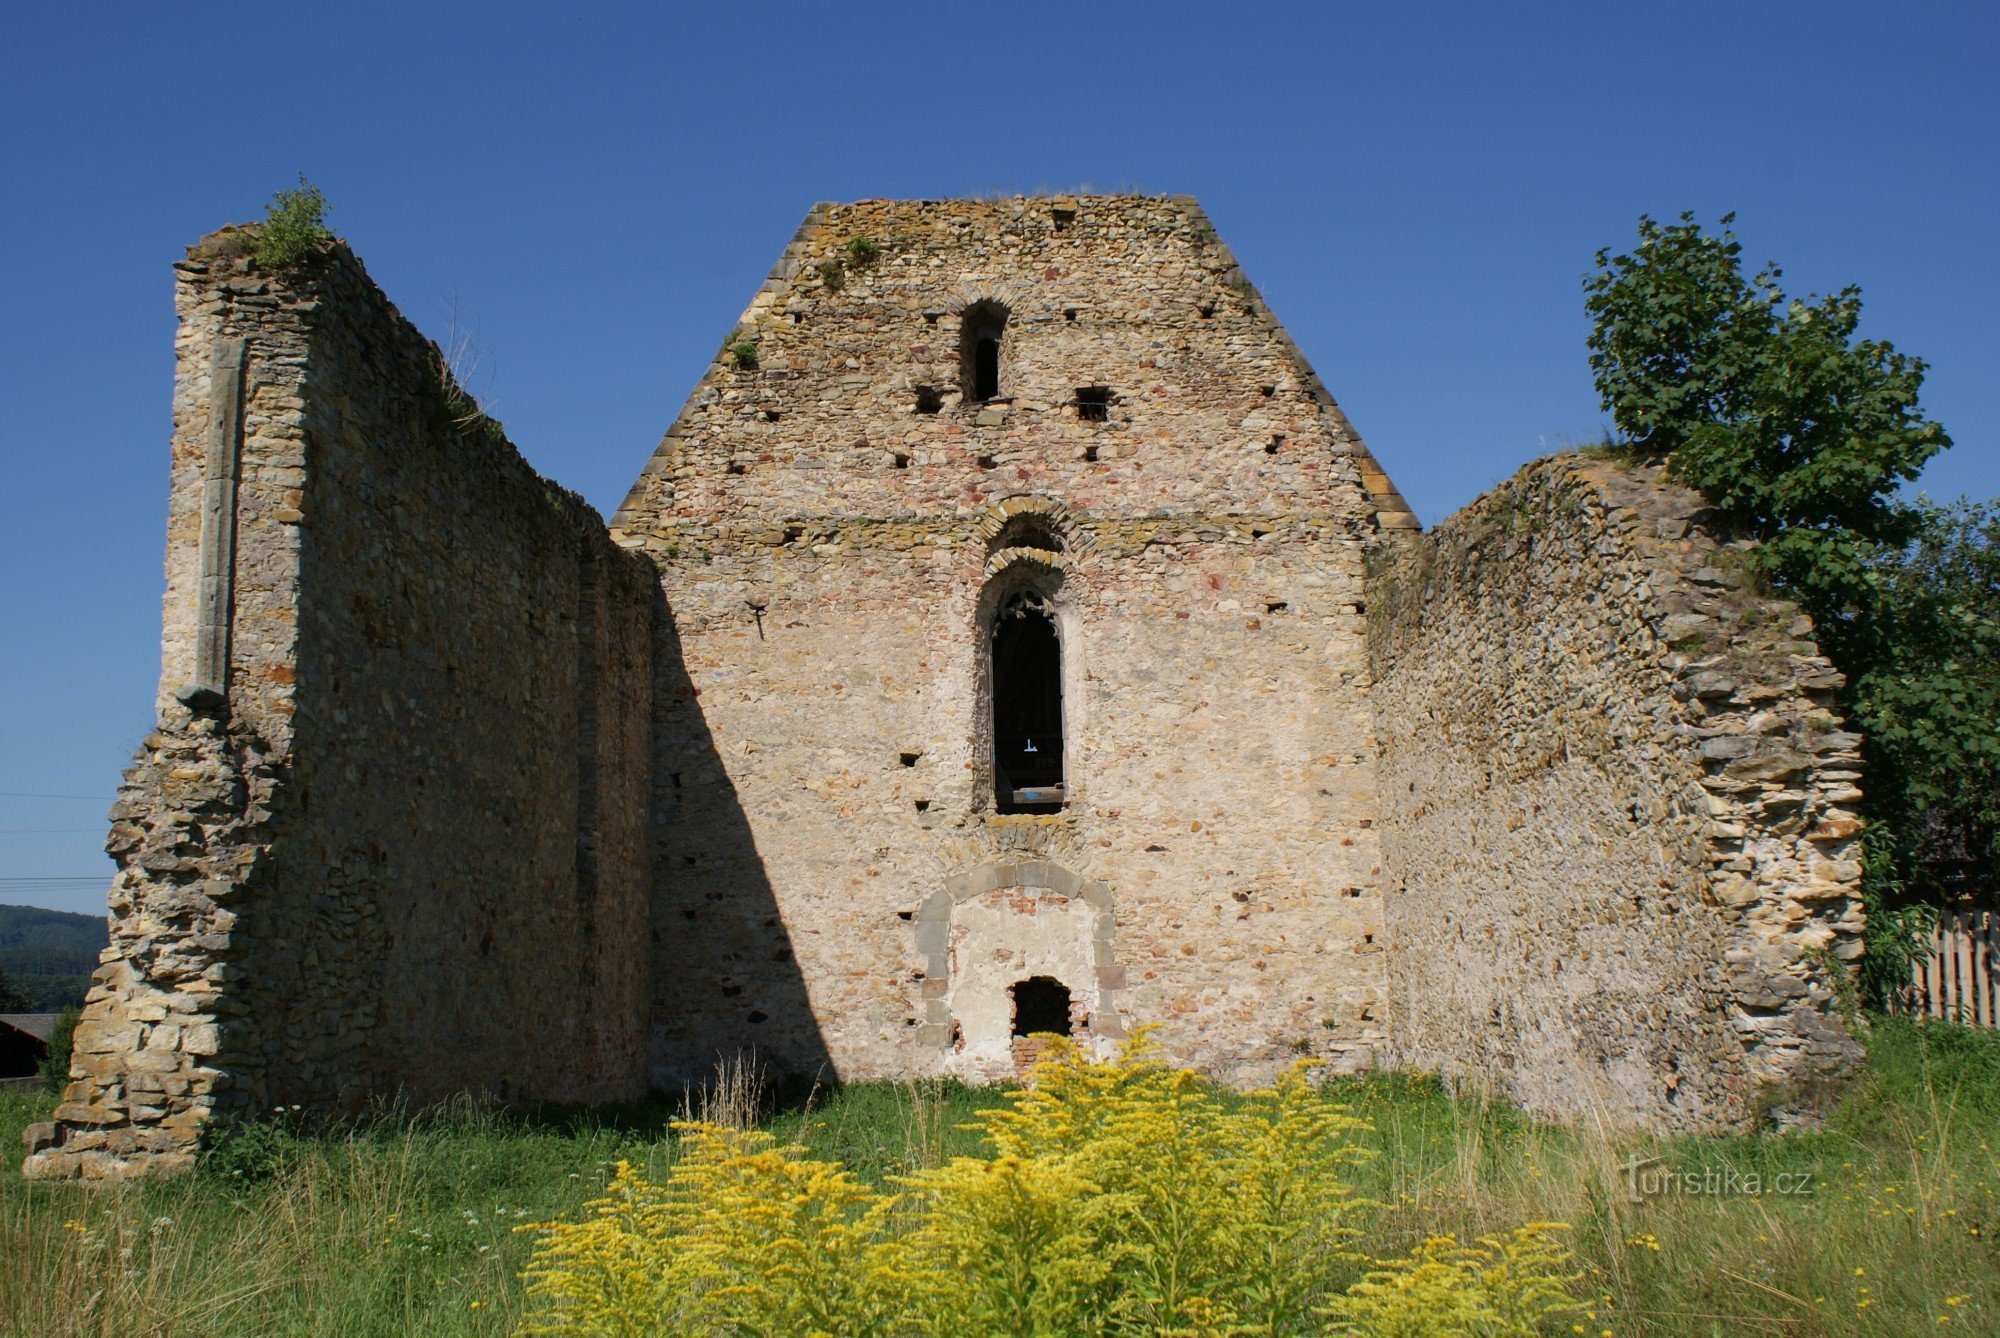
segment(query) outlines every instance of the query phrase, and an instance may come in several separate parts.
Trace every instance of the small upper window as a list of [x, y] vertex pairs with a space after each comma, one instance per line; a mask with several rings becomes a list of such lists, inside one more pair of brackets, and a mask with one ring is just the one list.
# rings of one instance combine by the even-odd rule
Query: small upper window
[[1076, 389], [1076, 404], [1078, 420], [1094, 422], [1108, 422], [1109, 409], [1113, 396], [1110, 388], [1105, 386], [1085, 386]]
[[981, 301], [966, 308], [961, 318], [961, 370], [964, 392], [968, 402], [983, 403], [1001, 397], [1000, 381], [1001, 353], [1008, 313], [1005, 307], [993, 301]]

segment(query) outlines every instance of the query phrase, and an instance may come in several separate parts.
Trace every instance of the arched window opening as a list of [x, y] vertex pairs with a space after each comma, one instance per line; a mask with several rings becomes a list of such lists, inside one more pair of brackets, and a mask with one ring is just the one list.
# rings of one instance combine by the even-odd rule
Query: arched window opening
[[1064, 755], [1061, 650], [1056, 625], [1047, 600], [1037, 592], [1022, 589], [1009, 596], [999, 608], [992, 627], [991, 682], [996, 809], [1001, 813], [1056, 812], [1064, 802]]
[[1008, 314], [1006, 308], [995, 302], [983, 301], [966, 308], [961, 318], [961, 370], [964, 394], [968, 402], [983, 403], [1000, 397], [1000, 355]]
[[1038, 1034], [1052, 1034], [1067, 1037], [1072, 1034], [1071, 1006], [1072, 1000], [1070, 990], [1058, 980], [1045, 976], [1037, 976], [1016, 983], [1010, 990], [1013, 1003], [1013, 1037], [1025, 1037]]

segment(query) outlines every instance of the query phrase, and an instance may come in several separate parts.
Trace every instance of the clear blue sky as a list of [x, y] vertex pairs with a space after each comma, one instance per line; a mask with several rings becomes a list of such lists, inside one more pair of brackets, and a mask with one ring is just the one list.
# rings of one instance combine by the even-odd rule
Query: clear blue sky
[[302, 170], [327, 191], [332, 221], [406, 313], [435, 336], [455, 305], [486, 351], [481, 391], [532, 462], [609, 512], [642, 464], [715, 347], [812, 201], [1097, 186], [1195, 194], [1425, 522], [1434, 521], [1537, 454], [1598, 429], [1578, 286], [1596, 248], [1629, 241], [1637, 215], [1734, 211], [1750, 259], [1779, 259], [1795, 292], [1862, 284], [1867, 331], [1933, 363], [1925, 402], [1959, 442], [1924, 481], [1935, 495], [1999, 493], [2000, 10], [1988, 4], [1679, 3], [1675, 4], [875, 4], [836, 5], [276, 5], [58, 4], [9, 7], [0, 95], [0, 462], [0, 536], [9, 576], [0, 613], [0, 879], [76, 877], [80, 884], [0, 882], [0, 900], [101, 911], [103, 814], [129, 752], [148, 729], [156, 665], [172, 342], [171, 265], [184, 245], [222, 222], [247, 219]]

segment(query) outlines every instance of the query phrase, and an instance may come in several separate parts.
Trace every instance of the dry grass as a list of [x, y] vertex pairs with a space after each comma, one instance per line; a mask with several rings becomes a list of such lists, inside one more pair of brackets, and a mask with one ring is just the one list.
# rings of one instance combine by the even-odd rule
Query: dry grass
[[[1501, 1102], [1449, 1097], [1427, 1081], [1384, 1075], [1338, 1085], [1337, 1095], [1374, 1123], [1377, 1157], [1355, 1170], [1362, 1192], [1383, 1204], [1365, 1247], [1387, 1256], [1434, 1232], [1483, 1233], [1542, 1218], [1569, 1222], [1598, 1303], [1586, 1333], [1864, 1335], [2000, 1331], [2000, 1035], [1935, 1024], [1878, 1024], [1868, 1072], [1823, 1131], [1798, 1136], [1651, 1140], [1535, 1123]], [[660, 1105], [535, 1119], [467, 1106], [427, 1117], [399, 1116], [341, 1134], [279, 1138], [261, 1164], [254, 1157], [175, 1182], [99, 1190], [22, 1183], [12, 1156], [0, 1170], [0, 1333], [28, 1335], [441, 1334], [506, 1332], [521, 1313], [518, 1273], [530, 1240], [513, 1226], [575, 1212], [623, 1157], [661, 1179], [674, 1153], [664, 1126], [681, 1108]], [[771, 1114], [769, 1080], [748, 1059], [727, 1068], [687, 1107], [710, 1118], [753, 1119], [874, 1181], [973, 1150], [964, 1119], [996, 1098], [948, 1083], [870, 1084], [822, 1093]], [[1705, 1174], [1758, 1175], [1766, 1193], [1629, 1195], [1628, 1159], [1651, 1157], [1693, 1182]], [[47, 1097], [0, 1094], [0, 1138], [16, 1148], [20, 1125], [45, 1114]], [[1769, 1193], [1778, 1174], [1811, 1176], [1810, 1194]]]

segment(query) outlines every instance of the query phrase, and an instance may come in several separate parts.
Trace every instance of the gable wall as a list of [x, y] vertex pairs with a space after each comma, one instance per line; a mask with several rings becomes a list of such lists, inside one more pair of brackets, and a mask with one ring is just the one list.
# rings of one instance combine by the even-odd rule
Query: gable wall
[[[1000, 887], [1010, 858], [1047, 859], [1110, 888], [1115, 936], [1092, 981], [1065, 983], [1098, 999], [1102, 1034], [1153, 1021], [1172, 1054], [1247, 1079], [1306, 1049], [1354, 1066], [1381, 1035], [1378, 872], [1359, 592], [1362, 544], [1402, 507], [1191, 202], [1165, 198], [822, 205], [809, 218], [613, 522], [617, 535], [658, 562], [692, 695], [662, 702], [655, 1076], [685, 1081], [729, 1049], [852, 1077], [980, 1068], [917, 931], [916, 913], [949, 877], [970, 871]], [[1058, 602], [1068, 678], [1070, 805], [1061, 817], [997, 818], [992, 814], [981, 682], [988, 544], [1009, 507], [1044, 507], [1068, 537]], [[959, 313], [981, 299], [1009, 306], [1001, 406], [959, 400]], [[859, 236], [880, 253], [833, 292], [817, 272]], [[1079, 421], [1071, 402], [1082, 385], [1109, 385], [1118, 396], [1105, 423]], [[952, 940], [960, 957], [1017, 952], [1008, 933], [962, 930]], [[916, 412], [919, 385], [947, 390], [937, 415]], [[756, 369], [737, 369], [728, 347], [754, 342]]]

